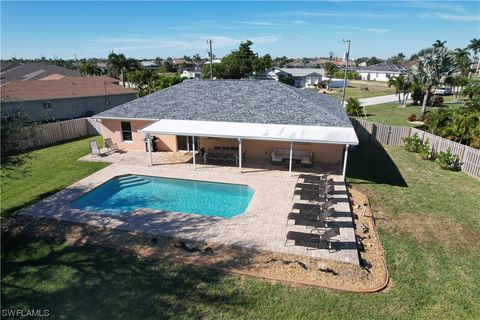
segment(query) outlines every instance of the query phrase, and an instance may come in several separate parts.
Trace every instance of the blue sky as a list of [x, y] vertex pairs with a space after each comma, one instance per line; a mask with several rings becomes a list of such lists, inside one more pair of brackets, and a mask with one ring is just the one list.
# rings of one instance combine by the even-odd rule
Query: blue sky
[[286, 55], [290, 57], [325, 56], [331, 51], [341, 57], [344, 50], [342, 38], [352, 40], [351, 57], [369, 56], [388, 57], [400, 52], [409, 55], [432, 44], [437, 39], [447, 41], [447, 46], [452, 48], [465, 47], [473, 37], [480, 37], [480, 1], [460, 2], [421, 2], [417, 1], [349, 2], [332, 1], [288, 2], [68, 2], [7, 2], [1, 1], [1, 58], [30, 58], [39, 56], [68, 58], [79, 57], [106, 57], [111, 50], [137, 58], [176, 57], [198, 53], [206, 57], [206, 39], [213, 39], [214, 53], [221, 57], [238, 46], [240, 41], [250, 38], [254, 43], [254, 50], [261, 54], [270, 53], [273, 57]]

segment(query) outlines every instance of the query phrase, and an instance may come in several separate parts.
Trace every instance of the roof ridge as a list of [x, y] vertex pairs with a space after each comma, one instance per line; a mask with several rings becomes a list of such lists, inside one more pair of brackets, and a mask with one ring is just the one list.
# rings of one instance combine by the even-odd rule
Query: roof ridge
[[[305, 94], [305, 90], [309, 90], [307, 89], [303, 90], [293, 87], [290, 85], [284, 83], [280, 83], [286, 87], [297, 96], [301, 98], [305, 98], [301, 96], [301, 94]], [[325, 114], [327, 114], [334, 117], [335, 118], [340, 121], [344, 121], [344, 119], [342, 119], [335, 114], [336, 113], [329, 112], [324, 108], [318, 108]], [[315, 94], [320, 95], [319, 93], [315, 92], [308, 92], [308, 94]], [[314, 104], [312, 105], [316, 106], [316, 104], [306, 99], [309, 104]], [[270, 81], [272, 80], [268, 80], [266, 81]], [[340, 104], [339, 100], [338, 103]], [[293, 90], [296, 89], [298, 90]]]

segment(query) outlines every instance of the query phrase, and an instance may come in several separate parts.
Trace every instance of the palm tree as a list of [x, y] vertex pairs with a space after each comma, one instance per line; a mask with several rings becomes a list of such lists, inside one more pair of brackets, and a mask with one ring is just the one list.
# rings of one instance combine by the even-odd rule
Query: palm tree
[[125, 87], [125, 73], [133, 70], [138, 69], [138, 63], [135, 59], [131, 58], [127, 58], [122, 54], [117, 54], [113, 52], [108, 55], [107, 65], [109, 70], [110, 76], [121, 80]]
[[470, 68], [470, 53], [469, 53], [467, 48], [464, 49], [458, 48], [455, 49], [456, 62], [460, 70], [463, 75], [468, 75]]
[[432, 47], [436, 49], [438, 48], [442, 48], [446, 46], [444, 45], [448, 42], [446, 41], [436, 40], [435, 43], [432, 44]]
[[420, 116], [424, 117], [426, 113], [428, 100], [433, 87], [444, 83], [453, 77], [458, 71], [458, 67], [455, 62], [455, 56], [452, 51], [446, 48], [439, 48], [433, 52], [425, 54], [419, 57], [416, 67], [413, 71], [414, 75], [418, 80], [425, 92]]
[[354, 116], [361, 117], [361, 114], [365, 112], [364, 111], [361, 102], [356, 98], [350, 98], [347, 100], [346, 107], [346, 112], [348, 116]]
[[86, 63], [81, 63], [79, 70], [82, 76], [89, 76], [100, 75], [101, 73], [100, 69], [97, 66], [94, 62], [84, 62]]
[[[398, 95], [399, 106], [401, 107], [405, 107], [406, 105], [406, 101], [408, 100], [409, 90], [410, 92], [411, 83], [410, 78], [403, 74], [401, 74], [397, 77], [390, 77], [388, 83], [389, 87], [393, 86], [395, 89], [395, 94]], [[401, 94], [403, 95], [402, 100], [401, 98]]]
[[[474, 55], [474, 59], [477, 59], [477, 55], [480, 50], [480, 39], [474, 38], [471, 41], [470, 39], [470, 43], [467, 48], [473, 51]], [[479, 58], [477, 62], [476, 73], [478, 74], [480, 67], [480, 60]]]

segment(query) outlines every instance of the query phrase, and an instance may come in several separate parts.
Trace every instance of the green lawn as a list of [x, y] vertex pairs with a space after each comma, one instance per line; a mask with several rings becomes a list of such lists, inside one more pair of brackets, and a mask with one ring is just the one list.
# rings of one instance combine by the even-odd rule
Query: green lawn
[[399, 107], [398, 103], [394, 102], [388, 102], [390, 103], [378, 104], [380, 105], [365, 106], [365, 111], [367, 115], [367, 118], [361, 116], [359, 119], [367, 120], [371, 122], [380, 123], [389, 125], [400, 126], [418, 126], [418, 124], [413, 124], [407, 121], [408, 116], [414, 113], [418, 115], [420, 111], [421, 107], [419, 106], [408, 106], [404, 108]]
[[[40, 240], [29, 240], [18, 237], [2, 239], [2, 308], [32, 308], [49, 309], [53, 319], [312, 319], [475, 319], [480, 313], [480, 269], [478, 265], [480, 254], [480, 221], [478, 217], [480, 183], [462, 173], [443, 171], [434, 163], [419, 160], [416, 154], [409, 153], [400, 148], [363, 145], [349, 153], [348, 181], [368, 194], [377, 219], [378, 229], [384, 246], [392, 284], [386, 291], [375, 294], [357, 294], [286, 285], [209, 270], [142, 259], [108, 249], [93, 247], [77, 247]], [[79, 164], [74, 163], [75, 156], [56, 166], [57, 176]], [[49, 167], [46, 158], [37, 157], [35, 166]], [[42, 194], [53, 188], [43, 181], [39, 186], [46, 186]], [[59, 148], [65, 152], [71, 148], [72, 143]], [[24, 197], [25, 201], [31, 201], [32, 197]], [[18, 188], [17, 193], [22, 194], [22, 189]]]
[[[407, 107], [399, 107], [398, 102], [390, 102], [382, 104], [369, 106], [365, 106], [365, 111], [367, 115], [367, 119], [364, 117], [355, 117], [357, 118], [370, 121], [370, 122], [379, 123], [396, 126], [410, 126], [415, 127], [419, 124], [410, 123], [407, 119], [411, 114], [415, 114], [418, 116], [422, 107], [420, 106], [407, 105]], [[447, 104], [444, 104], [444, 107], [451, 106], [456, 106], [455, 104], [451, 105]], [[431, 110], [436, 109], [432, 107], [428, 107], [427, 110]], [[448, 101], [453, 101], [453, 97], [450, 97]]]
[[[395, 92], [396, 91], [392, 88], [384, 87], [378, 87], [368, 90], [370, 91], [362, 90], [358, 87], [349, 87], [346, 91], [346, 99], [353, 97], [354, 98], [359, 98], [357, 99], [379, 96], [394, 94]], [[329, 94], [329, 96], [336, 98], [341, 100], [342, 98], [343, 93], [343, 89], [335, 89], [339, 91], [332, 94]]]
[[2, 216], [8, 216], [14, 211], [37, 200], [62, 189], [104, 167], [108, 164], [102, 163], [94, 163], [80, 162], [75, 160], [89, 153], [89, 141], [96, 140], [100, 144], [102, 140], [100, 136], [81, 139], [71, 142], [37, 150], [28, 153], [28, 158], [26, 163], [15, 171], [6, 171], [2, 169], [1, 192], [2, 190], [1, 213]]

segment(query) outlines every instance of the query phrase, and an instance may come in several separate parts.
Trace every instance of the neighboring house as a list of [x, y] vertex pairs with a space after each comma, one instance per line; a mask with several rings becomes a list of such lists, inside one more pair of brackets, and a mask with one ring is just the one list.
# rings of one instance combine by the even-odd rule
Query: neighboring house
[[314, 68], [278, 68], [276, 67], [267, 72], [267, 78], [269, 77], [277, 81], [282, 77], [292, 77], [294, 81], [294, 86], [300, 88], [312, 87], [320, 83], [324, 74], [324, 69]]
[[238, 151], [248, 159], [270, 159], [272, 151], [292, 148], [297, 152], [312, 153], [312, 160], [317, 163], [344, 166], [348, 145], [358, 145], [358, 140], [351, 123], [338, 100], [310, 91], [302, 90], [276, 81], [266, 80], [198, 80], [184, 82], [124, 104], [94, 116], [102, 125], [102, 134], [104, 138], [109, 138], [121, 148], [128, 149], [145, 150], [145, 138], [155, 141], [155, 149], [159, 151], [200, 150], [207, 151], [222, 147]]
[[67, 119], [93, 115], [132, 100], [136, 98], [136, 92], [132, 89], [123, 87], [118, 85], [118, 80], [105, 76], [97, 77], [65, 77], [55, 80], [38, 80], [12, 81], [1, 87], [1, 111], [2, 115], [8, 114], [19, 111], [28, 116], [31, 121], [43, 121]]
[[[213, 59], [212, 62], [213, 64], [217, 64], [221, 63], [221, 59]], [[208, 65], [209, 63], [210, 65], [210, 60], [208, 60], [203, 63]]]
[[356, 70], [360, 75], [362, 80], [383, 81], [387, 81], [391, 77], [398, 77], [402, 73], [406, 72], [407, 70], [406, 68], [399, 65], [390, 64], [385, 62], [377, 64], [363, 67], [357, 67]]
[[186, 69], [184, 70], [183, 71], [181, 77], [189, 79], [200, 79], [202, 74], [200, 69], [188, 70], [190, 69]]
[[142, 68], [155, 69], [159, 67], [159, 65], [153, 60], [150, 60], [146, 61], [141, 61], [140, 64]]
[[173, 64], [177, 66], [180, 65], [193, 65], [193, 62], [183, 59], [174, 59], [172, 62]]
[[409, 70], [416, 66], [417, 62], [418, 61], [406, 61], [399, 65], [407, 70]]
[[0, 81], [2, 86], [12, 81], [41, 80], [47, 77], [59, 79], [63, 77], [71, 77], [80, 76], [80, 72], [77, 70], [72, 70], [62, 67], [44, 62], [24, 63], [13, 62], [11, 63], [2, 63], [0, 75]]

